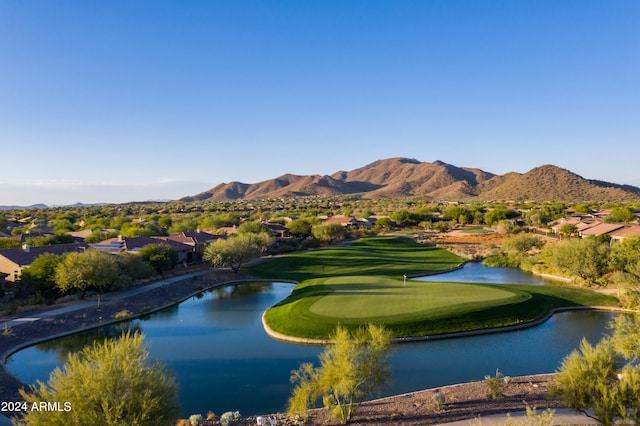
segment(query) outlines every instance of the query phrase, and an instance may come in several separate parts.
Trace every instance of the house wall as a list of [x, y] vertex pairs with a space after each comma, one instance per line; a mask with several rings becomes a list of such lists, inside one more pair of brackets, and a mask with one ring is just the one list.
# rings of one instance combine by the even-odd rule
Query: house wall
[[14, 282], [18, 279], [21, 270], [20, 266], [3, 256], [0, 256], [0, 271], [8, 275], [6, 279], [7, 281]]

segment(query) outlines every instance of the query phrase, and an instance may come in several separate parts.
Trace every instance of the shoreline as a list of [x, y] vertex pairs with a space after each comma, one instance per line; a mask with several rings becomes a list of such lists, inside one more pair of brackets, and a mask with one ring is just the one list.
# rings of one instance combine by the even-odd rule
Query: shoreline
[[[226, 270], [201, 269], [181, 275], [144, 284], [134, 288], [111, 294], [104, 298], [99, 309], [93, 300], [78, 301], [64, 305], [66, 309], [50, 308], [29, 310], [22, 315], [14, 315], [4, 318], [0, 323], [6, 324], [15, 319], [28, 316], [31, 321], [12, 326], [10, 335], [0, 334], [0, 401], [22, 400], [17, 389], [28, 389], [30, 385], [23, 383], [9, 372], [6, 367], [7, 359], [17, 351], [36, 344], [61, 337], [75, 334], [107, 325], [128, 321], [155, 312], [170, 308], [206, 290], [236, 282], [274, 281], [253, 277], [241, 272], [236, 274]], [[493, 329], [449, 334], [445, 335], [396, 339], [400, 342], [460, 337], [472, 335], [504, 332], [538, 325], [550, 318], [557, 311], [555, 310], [537, 322]], [[378, 402], [395, 398], [403, 398], [433, 392], [428, 389], [411, 392], [407, 394], [389, 396], [367, 402]], [[290, 342], [316, 345], [328, 343], [327, 341], [292, 341], [271, 334], [266, 326], [263, 312], [263, 324], [267, 333], [273, 338]], [[133, 313], [129, 318], [116, 320], [113, 315], [125, 309]], [[59, 310], [65, 311], [57, 315], [49, 316], [42, 315], [48, 312]], [[632, 312], [634, 311], [605, 307], [609, 311]], [[574, 307], [561, 310], [576, 309], [594, 309], [594, 307]], [[461, 386], [466, 384], [462, 383], [452, 386]], [[33, 320], [40, 315], [41, 319]], [[127, 296], [130, 291], [135, 293]]]

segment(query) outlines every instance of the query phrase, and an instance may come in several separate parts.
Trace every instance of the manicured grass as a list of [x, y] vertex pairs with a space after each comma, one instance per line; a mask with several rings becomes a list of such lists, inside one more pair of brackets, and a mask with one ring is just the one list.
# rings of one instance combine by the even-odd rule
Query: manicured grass
[[355, 240], [350, 246], [343, 246], [292, 254], [250, 267], [244, 269], [248, 272], [265, 278], [294, 280], [301, 283], [306, 280], [326, 277], [349, 276], [382, 276], [392, 278], [400, 278], [404, 275], [423, 275], [455, 268], [465, 260], [446, 250], [417, 243], [408, 238], [396, 237], [375, 237]]
[[338, 324], [353, 328], [368, 323], [382, 324], [391, 329], [396, 337], [423, 336], [504, 326], [533, 321], [542, 317], [555, 307], [590, 305], [613, 305], [618, 301], [614, 298], [583, 289], [557, 286], [471, 284], [467, 283], [438, 283], [407, 280], [405, 285], [402, 274], [415, 275], [451, 269], [461, 262], [460, 258], [445, 250], [424, 246], [405, 238], [369, 238], [355, 241], [353, 245], [291, 255], [273, 260], [247, 269], [253, 274], [272, 279], [291, 279], [301, 282], [288, 297], [265, 312], [265, 320], [272, 329], [286, 335], [309, 338], [327, 338]]

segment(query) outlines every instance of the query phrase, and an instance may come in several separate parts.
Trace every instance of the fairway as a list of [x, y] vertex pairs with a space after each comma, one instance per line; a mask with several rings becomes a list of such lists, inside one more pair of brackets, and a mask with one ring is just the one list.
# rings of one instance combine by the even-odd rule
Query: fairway
[[313, 314], [340, 319], [364, 319], [392, 317], [417, 313], [424, 315], [437, 315], [446, 309], [450, 313], [454, 313], [457, 309], [478, 303], [485, 307], [505, 303], [513, 303], [528, 299], [527, 295], [500, 288], [458, 283], [432, 283], [409, 280], [405, 288], [403, 281], [374, 277], [359, 276], [361, 277], [342, 277], [327, 279], [324, 284], [335, 291], [316, 300], [309, 309]]
[[251, 274], [274, 280], [285, 279], [300, 282], [289, 296], [266, 311], [263, 319], [268, 328], [282, 335], [310, 339], [327, 339], [339, 324], [352, 329], [370, 323], [385, 325], [396, 337], [427, 336], [502, 327], [536, 321], [548, 314], [551, 309], [572, 306], [600, 306], [615, 305], [618, 299], [585, 289], [557, 286], [427, 282], [404, 279], [404, 275], [415, 276], [452, 270], [460, 265], [463, 259], [444, 249], [422, 245], [410, 239], [401, 237], [373, 237], [355, 240], [352, 245], [293, 254], [271, 260], [245, 269]]

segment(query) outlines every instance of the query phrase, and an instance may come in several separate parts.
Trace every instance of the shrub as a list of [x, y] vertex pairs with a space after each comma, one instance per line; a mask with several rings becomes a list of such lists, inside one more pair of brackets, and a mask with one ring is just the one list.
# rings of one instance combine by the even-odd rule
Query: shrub
[[118, 320], [121, 319], [125, 319], [131, 316], [132, 314], [131, 312], [125, 309], [114, 314], [114, 318]]
[[626, 288], [618, 291], [618, 297], [621, 302], [623, 307], [629, 309], [636, 309], [634, 310], [640, 309], [640, 291], [635, 289], [630, 288]]
[[484, 381], [489, 387], [489, 396], [493, 399], [498, 399], [504, 397], [507, 388], [511, 380], [510, 376], [505, 376], [496, 368], [496, 373], [494, 377], [486, 375]]
[[432, 397], [432, 401], [434, 404], [436, 411], [441, 411], [444, 407], [446, 400], [446, 398], [444, 394], [443, 394], [438, 390], [436, 390], [436, 392]]
[[189, 417], [189, 422], [191, 425], [192, 426], [199, 426], [202, 424], [203, 418], [201, 414], [194, 414]]
[[3, 335], [8, 337], [12, 335], [13, 333], [13, 331], [11, 327], [8, 327], [6, 323], [3, 329]]
[[240, 413], [237, 411], [233, 412], [229, 412], [231, 411], [223, 413], [220, 417], [220, 422], [221, 426], [229, 426], [233, 420], [236, 420], [240, 418]]
[[215, 420], [216, 416], [214, 412], [210, 410], [207, 414], [207, 415], [206, 419], [209, 420]]

